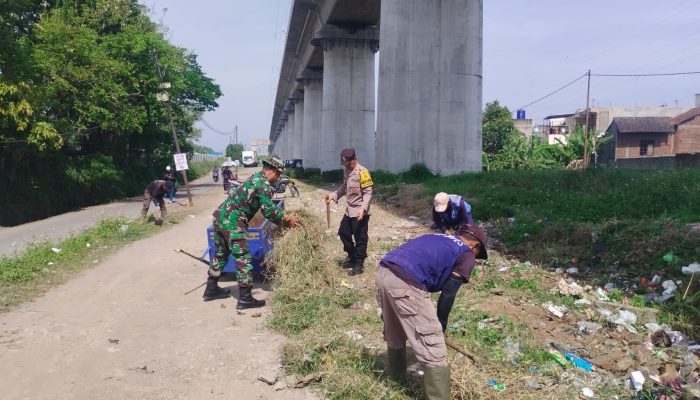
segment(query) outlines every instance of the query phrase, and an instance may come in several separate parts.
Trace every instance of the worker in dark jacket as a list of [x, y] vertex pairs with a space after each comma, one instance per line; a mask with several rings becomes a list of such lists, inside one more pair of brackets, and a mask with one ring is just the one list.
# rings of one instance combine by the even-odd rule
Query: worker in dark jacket
[[430, 229], [438, 229], [444, 233], [449, 229], [455, 229], [457, 226], [465, 224], [473, 224], [471, 212], [471, 206], [460, 195], [449, 195], [446, 193], [442, 192], [437, 194], [434, 199], [434, 206], [432, 216], [434, 222]]
[[[423, 367], [425, 389], [428, 400], [448, 400], [450, 396], [450, 372], [446, 357], [446, 346], [444, 335], [451, 309], [460, 286], [469, 280], [477, 259], [487, 259], [486, 236], [482, 229], [474, 225], [459, 225], [454, 235], [436, 234], [427, 234], [409, 241], [391, 251], [381, 260], [376, 279], [376, 295], [381, 309], [384, 326], [384, 338], [387, 343], [389, 378], [399, 383], [406, 375], [406, 341], [409, 341], [416, 357]], [[436, 313], [429, 293], [440, 292]]]
[[145, 190], [143, 203], [142, 214], [143, 219], [145, 220], [152, 200], [155, 205], [160, 207], [161, 216], [158, 220], [162, 222], [167, 219], [167, 211], [165, 205], [164, 197], [168, 191], [168, 186], [166, 181], [162, 180], [155, 180], [148, 185]]

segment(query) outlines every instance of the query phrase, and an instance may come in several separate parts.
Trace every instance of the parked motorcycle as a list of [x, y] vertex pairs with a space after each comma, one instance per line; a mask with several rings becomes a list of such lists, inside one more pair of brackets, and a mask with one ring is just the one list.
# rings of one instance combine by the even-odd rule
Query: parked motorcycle
[[214, 182], [218, 182], [219, 178], [219, 172], [217, 168], [216, 170], [214, 170], [212, 174], [213, 180]]
[[294, 181], [290, 179], [290, 177], [286, 175], [281, 175], [277, 181], [274, 186], [275, 193], [283, 194], [289, 186], [290, 193], [292, 194], [292, 197], [299, 197], [299, 192]]

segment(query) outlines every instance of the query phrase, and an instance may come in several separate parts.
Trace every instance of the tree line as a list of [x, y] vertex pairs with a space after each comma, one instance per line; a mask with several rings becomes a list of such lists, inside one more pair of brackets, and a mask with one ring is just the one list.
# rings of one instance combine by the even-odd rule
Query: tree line
[[482, 135], [483, 165], [486, 170], [533, 169], [562, 169], [575, 160], [583, 159], [586, 142], [589, 150], [602, 146], [609, 138], [595, 139], [595, 132], [590, 132], [586, 138], [583, 126], [578, 126], [569, 134], [565, 143], [552, 144], [544, 143], [539, 136], [534, 135], [527, 138], [515, 128], [510, 110], [503, 106], [502, 107], [497, 100], [486, 104], [482, 117]]
[[156, 52], [170, 87], [168, 91], [177, 133], [184, 153], [193, 149], [192, 140], [200, 135], [192, 124], [205, 112], [217, 107], [216, 100], [222, 95], [219, 86], [202, 71], [195, 54], [168, 42], [159, 26], [149, 19], [147, 9], [135, 0], [6, 0], [0, 4], [0, 225], [11, 225], [52, 215], [69, 210], [139, 193], [149, 181], [160, 176], [165, 165], [172, 164], [173, 142], [165, 106], [155, 98], [161, 86], [152, 55]]

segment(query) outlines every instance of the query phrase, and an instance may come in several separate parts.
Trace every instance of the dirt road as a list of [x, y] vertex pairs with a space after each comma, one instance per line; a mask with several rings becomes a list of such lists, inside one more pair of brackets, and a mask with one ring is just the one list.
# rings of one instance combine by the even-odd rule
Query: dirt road
[[[183, 295], [206, 279], [206, 267], [175, 252], [178, 247], [200, 254], [206, 246], [205, 229], [211, 222], [211, 210], [222, 200], [223, 192], [213, 191], [199, 197], [199, 211], [162, 233], [125, 247], [98, 265], [36, 300], [0, 317], [0, 385], [3, 399], [274, 399], [288, 400], [318, 398], [315, 394], [304, 389], [274, 390], [272, 386], [257, 380], [260, 375], [273, 376], [279, 367], [279, 350], [284, 338], [262, 328], [269, 309], [263, 307], [261, 316], [256, 318], [250, 310], [244, 315], [236, 315], [235, 298], [204, 303], [201, 298], [202, 289]], [[253, 293], [260, 298], [267, 297], [268, 291], [257, 289]], [[233, 283], [223, 282], [222, 286], [236, 287]]]
[[[45, 240], [59, 240], [96, 225], [101, 219], [122, 217], [131, 218], [139, 218], [143, 196], [137, 196], [131, 198], [106, 204], [84, 208], [78, 211], [70, 212], [13, 227], [0, 227], [0, 256], [10, 256], [25, 249], [30, 243]], [[221, 189], [222, 183], [214, 183], [209, 175], [191, 182], [190, 186], [192, 195], [196, 197]], [[175, 202], [181, 202], [187, 205], [187, 195], [184, 187], [180, 187], [178, 192], [175, 196]], [[175, 205], [168, 205], [169, 209]]]

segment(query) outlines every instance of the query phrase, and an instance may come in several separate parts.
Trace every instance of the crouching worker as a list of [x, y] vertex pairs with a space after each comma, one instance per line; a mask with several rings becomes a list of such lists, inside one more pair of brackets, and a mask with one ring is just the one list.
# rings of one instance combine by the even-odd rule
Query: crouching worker
[[283, 209], [275, 205], [272, 200], [273, 192], [271, 185], [277, 181], [284, 169], [282, 160], [273, 155], [269, 160], [263, 161], [263, 170], [254, 174], [237, 188], [230, 190], [226, 199], [214, 213], [214, 232], [215, 256], [211, 261], [206, 288], [203, 295], [205, 301], [229, 297], [230, 291], [219, 287], [218, 282], [221, 272], [227, 263], [230, 254], [236, 262], [236, 272], [239, 290], [239, 296], [237, 306], [239, 310], [264, 306], [266, 301], [254, 299], [252, 295], [253, 279], [252, 257], [248, 245], [246, 235], [249, 222], [260, 209], [263, 216], [275, 224], [296, 227], [299, 221], [297, 215], [285, 215]]
[[[468, 282], [477, 259], [487, 259], [485, 232], [476, 225], [460, 225], [456, 230], [455, 235], [427, 234], [409, 241], [391, 251], [381, 260], [376, 279], [377, 298], [381, 309], [384, 326], [384, 336], [388, 349], [388, 371], [390, 379], [399, 382], [404, 379], [406, 371], [406, 339], [410, 342], [412, 348], [424, 371], [424, 381], [427, 398], [431, 400], [446, 400], [450, 398], [450, 372], [446, 357], [446, 346], [444, 334], [455, 297], [461, 285]], [[437, 306], [437, 314], [429, 297], [431, 292], [441, 292]]]
[[144, 220], [146, 219], [148, 211], [151, 201], [160, 208], [160, 217], [156, 222], [167, 220], [167, 210], [166, 210], [164, 197], [168, 191], [168, 185], [166, 181], [162, 180], [155, 180], [147, 186], [144, 192], [144, 197], [142, 211], [141, 213]]
[[443, 192], [439, 192], [434, 199], [434, 206], [432, 215], [433, 219], [433, 224], [430, 229], [438, 229], [444, 233], [449, 229], [454, 229], [460, 225], [467, 224], [473, 224], [470, 204], [465, 201], [462, 196], [456, 195], [449, 195]]

